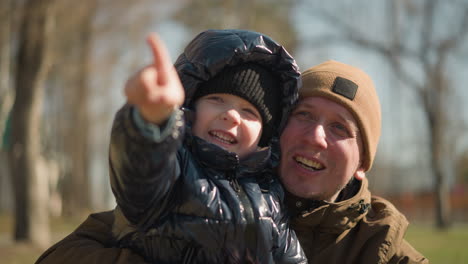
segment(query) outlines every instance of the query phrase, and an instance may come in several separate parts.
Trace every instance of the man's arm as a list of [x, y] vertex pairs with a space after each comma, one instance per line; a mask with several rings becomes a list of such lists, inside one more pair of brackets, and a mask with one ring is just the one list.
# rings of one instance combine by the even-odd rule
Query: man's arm
[[113, 220], [113, 211], [108, 211], [90, 215], [78, 228], [65, 238], [54, 245], [42, 254], [36, 262], [36, 264], [58, 264], [62, 263], [71, 264], [77, 263], [100, 264], [126, 264], [135, 263], [140, 264], [147, 263], [141, 256], [131, 251], [130, 249], [118, 248], [111, 232]]
[[415, 249], [405, 240], [403, 240], [399, 248], [399, 249], [394, 256], [390, 259], [389, 264], [428, 264], [429, 260], [427, 259], [420, 253]]

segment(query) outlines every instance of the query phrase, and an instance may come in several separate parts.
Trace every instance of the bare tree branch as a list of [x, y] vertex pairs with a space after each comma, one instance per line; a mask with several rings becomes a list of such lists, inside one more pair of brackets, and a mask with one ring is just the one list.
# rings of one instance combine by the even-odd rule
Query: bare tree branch
[[434, 11], [435, 5], [436, 0], [427, 0], [424, 6], [424, 12], [422, 24], [421, 35], [420, 40], [419, 59], [422, 63], [422, 65], [426, 72], [427, 75], [431, 70], [429, 67], [430, 63], [429, 58], [429, 51], [431, 47], [432, 43], [433, 30], [434, 16]]
[[463, 39], [468, 35], [468, 6], [466, 5], [465, 4], [464, 9], [463, 16], [458, 30], [454, 30], [452, 35], [448, 37], [440, 42], [436, 49], [437, 49], [439, 54], [445, 54], [456, 48], [461, 44]]
[[[341, 32], [344, 32], [345, 34], [338, 36], [335, 34], [320, 35], [317, 39], [307, 41], [314, 44], [326, 44], [324, 45], [337, 44], [342, 45], [347, 44], [351, 41], [355, 45], [371, 50], [380, 54], [388, 59], [392, 67], [397, 75], [402, 81], [415, 89], [417, 93], [421, 94], [422, 85], [410, 73], [404, 70], [401, 64], [401, 60], [397, 57], [403, 57], [416, 59], [420, 58], [418, 54], [411, 51], [397, 41], [393, 42], [390, 46], [367, 37], [353, 26], [342, 19], [338, 16], [331, 13], [324, 9], [320, 9], [319, 14], [325, 20]], [[398, 32], [396, 28], [394, 32]]]

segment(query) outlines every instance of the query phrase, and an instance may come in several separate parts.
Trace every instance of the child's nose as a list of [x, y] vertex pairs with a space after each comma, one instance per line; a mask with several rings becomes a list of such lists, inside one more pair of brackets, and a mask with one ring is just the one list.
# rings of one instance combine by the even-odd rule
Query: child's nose
[[234, 109], [228, 109], [222, 114], [222, 118], [223, 120], [231, 122], [235, 124], [239, 124], [241, 119], [240, 115], [238, 111]]

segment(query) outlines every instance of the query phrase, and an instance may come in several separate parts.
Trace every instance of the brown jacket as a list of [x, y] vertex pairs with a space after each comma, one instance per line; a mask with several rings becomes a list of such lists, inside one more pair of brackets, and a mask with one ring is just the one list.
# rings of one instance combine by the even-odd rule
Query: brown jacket
[[76, 230], [43, 253], [35, 263], [38, 264], [79, 264], [83, 263], [90, 264], [146, 264], [143, 258], [137, 254], [133, 253], [130, 249], [118, 248], [116, 242], [113, 238], [111, 229], [114, 217], [113, 211], [108, 211], [90, 215]]
[[[359, 185], [357, 193], [350, 198], [337, 203], [322, 203], [307, 213], [303, 213], [292, 219], [291, 223], [297, 234], [310, 263], [341, 263], [363, 263], [367, 264], [382, 263], [430, 263], [403, 238], [408, 225], [406, 218], [389, 202], [379, 197], [371, 197], [366, 180]], [[93, 214], [71, 234], [50, 248], [37, 260], [36, 264], [83, 263], [97, 263], [101, 264], [110, 263], [124, 264], [135, 263], [145, 263], [141, 257], [127, 249], [117, 248], [111, 232], [113, 217], [112, 211]], [[294, 208], [299, 200], [289, 197], [288, 202]]]
[[427, 259], [414, 249], [404, 238], [408, 223], [404, 215], [399, 212], [391, 203], [382, 198], [373, 196], [368, 189], [368, 182], [365, 178], [362, 182], [355, 181], [356, 188], [355, 195], [336, 203], [315, 202], [314, 204], [301, 199], [296, 199], [290, 196], [287, 198], [288, 204], [292, 209], [300, 207], [299, 213], [292, 218], [291, 225], [295, 231], [307, 256], [309, 263], [337, 263], [341, 264], [352, 263], [430, 263]]

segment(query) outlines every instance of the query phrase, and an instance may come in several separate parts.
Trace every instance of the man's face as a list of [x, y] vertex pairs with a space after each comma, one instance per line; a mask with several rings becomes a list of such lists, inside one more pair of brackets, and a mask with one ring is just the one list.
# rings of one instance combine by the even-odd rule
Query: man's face
[[330, 100], [320, 97], [308, 97], [301, 100], [291, 115], [280, 139], [281, 153], [280, 176], [286, 189], [293, 194], [300, 197], [319, 200], [334, 201], [340, 192], [353, 176], [360, 180], [365, 176], [364, 172], [360, 167], [360, 149], [362, 149], [362, 143], [356, 120], [346, 108]]

